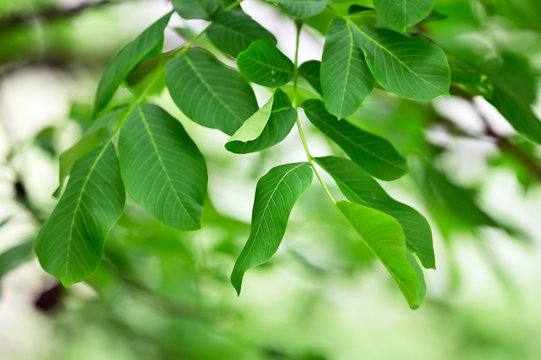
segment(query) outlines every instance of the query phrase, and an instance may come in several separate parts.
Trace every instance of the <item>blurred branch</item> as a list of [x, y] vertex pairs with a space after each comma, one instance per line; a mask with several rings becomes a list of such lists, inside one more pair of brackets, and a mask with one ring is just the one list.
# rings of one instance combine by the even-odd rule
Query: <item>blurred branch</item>
[[132, 1], [130, 0], [100, 0], [96, 1], [87, 1], [83, 2], [78, 5], [70, 7], [60, 6], [56, 6], [25, 13], [16, 13], [4, 18], [0, 18], [0, 31], [13, 27], [30, 24], [36, 20], [44, 22], [49, 22], [61, 19], [65, 19], [70, 17], [75, 16], [88, 9], [117, 4], [126, 1]]

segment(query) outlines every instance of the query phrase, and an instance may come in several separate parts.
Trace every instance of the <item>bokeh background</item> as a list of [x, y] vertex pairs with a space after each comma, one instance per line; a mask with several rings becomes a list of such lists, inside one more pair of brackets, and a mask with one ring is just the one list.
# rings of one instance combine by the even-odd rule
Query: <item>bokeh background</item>
[[[306, 159], [295, 128], [281, 145], [254, 155], [233, 155], [224, 150], [225, 135], [190, 122], [175, 108], [166, 91], [152, 99], [180, 119], [205, 156], [209, 169], [209, 194], [201, 232], [178, 233], [163, 226], [130, 200], [124, 214], [107, 239], [103, 262], [90, 280], [65, 289], [41, 269], [31, 250], [33, 237], [56, 203], [51, 195], [58, 183], [58, 155], [74, 143], [90, 122], [94, 92], [107, 61], [118, 48], [171, 8], [166, 0], [0, 0], [0, 360], [70, 359], [87, 360], [161, 359], [541, 359], [541, 335], [541, 185], [540, 148], [521, 139], [491, 105], [480, 98], [444, 97], [428, 103], [414, 103], [376, 89], [350, 121], [389, 139], [408, 160], [412, 173], [396, 182], [382, 184], [392, 196], [420, 210], [433, 225], [437, 270], [425, 270], [428, 292], [422, 308], [412, 312], [385, 269], [369, 255], [315, 182], [294, 208], [282, 246], [269, 263], [247, 272], [241, 296], [237, 297], [228, 279], [235, 259], [247, 237], [256, 180], [274, 165]], [[511, 73], [518, 91], [537, 88], [541, 74], [541, 3], [537, 0], [438, 0], [436, 10], [444, 16], [416, 27], [453, 54], [487, 63], [513, 58]], [[256, 0], [244, 0], [242, 8], [277, 36], [279, 49], [292, 58], [294, 23], [271, 5]], [[175, 16], [166, 32], [166, 50], [185, 43], [184, 34], [204, 28], [204, 21], [185, 21]], [[300, 61], [321, 58], [323, 39], [316, 30], [305, 28], [301, 37]], [[329, 143], [302, 118], [313, 155], [339, 154], [339, 149]], [[132, 96], [125, 88], [116, 95], [118, 103]], [[342, 10], [354, 1], [329, 1]], [[255, 88], [260, 101], [268, 96], [262, 88]], [[539, 95], [533, 109], [541, 116]], [[329, 177], [332, 192], [339, 193]]]

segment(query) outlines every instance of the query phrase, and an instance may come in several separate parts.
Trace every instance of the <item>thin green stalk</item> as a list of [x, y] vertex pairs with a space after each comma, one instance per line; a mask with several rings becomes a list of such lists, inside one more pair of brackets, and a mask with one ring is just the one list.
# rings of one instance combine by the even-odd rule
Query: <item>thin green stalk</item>
[[244, 0], [237, 0], [237, 1], [231, 4], [224, 9], [225, 11], [229, 11], [233, 9], [239, 5], [240, 5], [240, 3]]
[[300, 34], [303, 22], [299, 20], [296, 23], [296, 42], [294, 64], [293, 94], [293, 105], [297, 112], [296, 123], [301, 141], [307, 157], [308, 162], [312, 168], [315, 174], [332, 203], [336, 206], [336, 201], [330, 192], [320, 175], [313, 161], [313, 158], [308, 147], [306, 140], [298, 115], [297, 87], [298, 85], [298, 60], [299, 46]]

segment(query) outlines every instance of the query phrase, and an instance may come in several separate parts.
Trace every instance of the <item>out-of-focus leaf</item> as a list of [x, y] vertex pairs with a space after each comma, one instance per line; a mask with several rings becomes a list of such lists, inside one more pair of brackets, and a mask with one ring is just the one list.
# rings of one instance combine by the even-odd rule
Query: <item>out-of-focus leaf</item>
[[341, 201], [337, 203], [338, 209], [357, 233], [365, 244], [382, 263], [389, 272], [398, 285], [412, 309], [417, 309], [421, 303], [421, 299], [419, 295], [420, 289], [420, 283], [416, 273], [410, 264], [407, 258], [405, 236], [401, 226], [394, 218], [379, 211], [357, 204], [346, 201]]
[[284, 235], [290, 213], [295, 203], [311, 184], [313, 175], [310, 165], [306, 163], [295, 163], [278, 166], [272, 169], [258, 181], [253, 208], [250, 236], [236, 262], [231, 277], [231, 282], [238, 294], [240, 294], [243, 276], [246, 271], [269, 260], [277, 250]]
[[65, 192], [52, 213], [41, 228], [36, 241], [36, 253], [43, 268], [56, 277], [66, 286], [85, 279], [95, 270], [102, 256], [103, 245], [106, 235], [120, 215], [124, 206], [125, 192], [120, 173], [118, 161], [113, 143], [110, 141], [82, 158], [75, 163]]
[[322, 102], [318, 100], [308, 100], [301, 104], [309, 120], [327, 136], [340, 146], [353, 161], [360, 166], [370, 174], [383, 180], [393, 180], [402, 176], [408, 171], [406, 162], [388, 141], [380, 137], [362, 130], [350, 124], [346, 121], [340, 121], [326, 111]]
[[29, 240], [8, 249], [2, 253], [0, 253], [0, 280], [9, 272], [15, 269], [15, 268], [31, 258], [33, 251], [34, 244], [34, 240]]
[[314, 159], [320, 166], [333, 177], [340, 189], [347, 199], [355, 203], [370, 207], [385, 213], [395, 218], [401, 225], [405, 233], [407, 246], [418, 256], [425, 268], [435, 268], [435, 262], [431, 229], [426, 219], [418, 212], [409, 206], [399, 202], [390, 197], [378, 183], [358, 166], [350, 160], [344, 158], [327, 156]]
[[192, 230], [200, 228], [202, 209], [207, 187], [207, 171], [205, 161], [195, 144], [178, 121], [158, 106], [150, 104], [142, 104], [130, 113], [121, 129], [119, 139], [119, 153], [122, 175], [127, 191], [131, 197], [159, 220], [170, 227], [180, 230]]
[[168, 88], [172, 98], [181, 111], [194, 122], [207, 127], [218, 129], [229, 135], [234, 134], [236, 130], [240, 128], [246, 119], [258, 110], [258, 105], [252, 88], [240, 74], [232, 69], [227, 67], [206, 51], [201, 49], [191, 49], [180, 56], [173, 58], [166, 66], [166, 79]]
[[173, 57], [174, 52], [170, 52], [168, 53], [163, 53], [146, 59], [133, 70], [126, 78], [126, 84], [131, 91], [137, 95], [141, 95], [144, 91], [146, 95], [160, 94], [166, 86], [165, 77], [165, 73], [163, 72], [163, 68], [168, 61]]
[[268, 87], [279, 87], [289, 82], [293, 77], [294, 69], [294, 65], [289, 58], [282, 53], [274, 44], [266, 40], [257, 40], [251, 44], [248, 48], [237, 56], [237, 65], [242, 75], [249, 81]]
[[217, 10], [219, 5], [218, 0], [173, 0], [173, 6], [175, 10], [182, 18], [187, 19], [200, 19], [209, 20], [212, 14]]
[[419, 22], [427, 17], [430, 13], [436, 1], [437, 0], [374, 0], [374, 5], [379, 15], [390, 25], [401, 31], [406, 31], [407, 28]]

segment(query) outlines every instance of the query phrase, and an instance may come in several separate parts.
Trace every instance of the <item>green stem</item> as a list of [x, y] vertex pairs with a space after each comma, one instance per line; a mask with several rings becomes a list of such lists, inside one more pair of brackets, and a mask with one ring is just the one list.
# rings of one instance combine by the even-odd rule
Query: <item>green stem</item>
[[229, 11], [233, 9], [239, 5], [240, 5], [240, 3], [244, 0], [237, 0], [237, 1], [231, 4], [224, 9], [225, 11]]
[[306, 154], [309, 165], [311, 166], [315, 174], [332, 203], [336, 206], [336, 201], [330, 192], [320, 175], [313, 161], [313, 158], [311, 154], [308, 146], [306, 140], [298, 115], [297, 89], [298, 81], [298, 62], [299, 44], [300, 34], [303, 22], [304, 21], [298, 20], [296, 22], [296, 43], [294, 63], [293, 98], [293, 105], [297, 112], [296, 123], [301, 141]]

